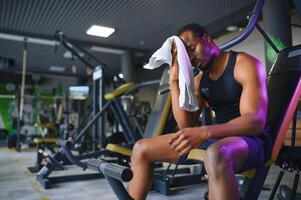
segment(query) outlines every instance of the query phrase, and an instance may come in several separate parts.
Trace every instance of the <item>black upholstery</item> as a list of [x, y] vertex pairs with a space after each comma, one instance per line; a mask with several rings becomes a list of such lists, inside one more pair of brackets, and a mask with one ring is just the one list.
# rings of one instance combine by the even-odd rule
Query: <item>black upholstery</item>
[[295, 91], [300, 79], [301, 69], [301, 54], [293, 57], [288, 57], [292, 51], [301, 51], [301, 44], [292, 48], [286, 49], [280, 52], [268, 76], [267, 84], [269, 101], [268, 112], [267, 121], [268, 119], [268, 125], [270, 129], [270, 133], [272, 136], [274, 142], [289, 105], [295, 92]]

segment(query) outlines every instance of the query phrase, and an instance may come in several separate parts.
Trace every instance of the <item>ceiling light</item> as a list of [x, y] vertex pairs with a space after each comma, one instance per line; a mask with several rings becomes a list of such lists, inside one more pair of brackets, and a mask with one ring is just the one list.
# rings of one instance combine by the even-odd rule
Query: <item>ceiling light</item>
[[238, 30], [238, 26], [234, 25], [230, 25], [226, 27], [226, 30], [230, 32], [233, 32]]
[[67, 69], [65, 67], [61, 66], [50, 66], [49, 70], [55, 72], [63, 72]]
[[94, 25], [89, 29], [88, 29], [86, 33], [89, 35], [97, 36], [102, 37], [108, 37], [113, 33], [115, 32], [115, 29], [113, 28], [101, 26]]

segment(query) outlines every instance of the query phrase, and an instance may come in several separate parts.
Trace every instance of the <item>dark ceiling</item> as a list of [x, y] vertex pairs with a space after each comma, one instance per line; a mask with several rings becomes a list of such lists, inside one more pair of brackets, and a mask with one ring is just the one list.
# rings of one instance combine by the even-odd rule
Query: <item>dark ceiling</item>
[[[56, 30], [62, 30], [68, 38], [84, 47], [105, 63], [116, 73], [120, 70], [120, 62], [121, 58], [120, 54], [108, 51], [114, 49], [131, 51], [147, 59], [150, 53], [159, 48], [164, 40], [168, 37], [175, 34], [176, 30], [187, 23], [195, 22], [204, 25], [215, 37], [223, 34], [226, 26], [243, 21], [254, 6], [255, 0], [0, 0], [0, 56], [15, 59], [17, 68], [21, 68], [23, 43], [19, 41], [8, 40], [1, 38], [1, 33], [47, 39], [52, 39]], [[60, 47], [55, 54], [54, 46], [39, 44], [28, 43], [28, 71], [48, 72], [51, 65], [68, 67], [67, 74], [71, 74], [71, 65], [76, 65], [78, 69], [78, 74], [84, 74], [85, 66], [77, 60], [68, 59], [61, 56], [67, 51]], [[94, 24], [107, 26], [116, 28], [116, 32], [108, 38], [101, 38], [87, 35], [86, 30]], [[105, 47], [106, 48], [103, 52], [90, 51], [91, 46]]]

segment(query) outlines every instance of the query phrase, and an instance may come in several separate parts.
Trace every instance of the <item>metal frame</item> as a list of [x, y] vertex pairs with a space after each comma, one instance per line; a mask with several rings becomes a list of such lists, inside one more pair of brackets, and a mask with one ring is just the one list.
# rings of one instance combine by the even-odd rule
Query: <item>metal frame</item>
[[69, 145], [70, 147], [70, 143], [66, 142], [62, 145], [65, 153], [70, 161], [82, 168], [84, 170], [88, 168], [98, 172], [106, 178], [112, 189], [116, 194], [119, 199], [129, 200], [133, 200], [129, 195], [122, 183], [122, 181], [126, 182], [131, 180], [133, 176], [133, 174], [130, 168], [112, 163], [105, 162], [102, 160], [93, 159], [89, 160], [86, 162], [82, 162], [75, 157], [70, 150]]
[[28, 170], [32, 173], [35, 173], [39, 171], [43, 166], [42, 164], [41, 164], [44, 157], [44, 153], [42, 153], [46, 150], [44, 149], [48, 149], [51, 153], [53, 153], [54, 155], [55, 151], [52, 147], [53, 144], [43, 143], [45, 142], [40, 142], [36, 144], [36, 161], [34, 165], [35, 166], [29, 167], [28, 166]]
[[[104, 106], [104, 89], [105, 91], [104, 85], [103, 74], [102, 69], [97, 67], [98, 68], [94, 69], [93, 75], [93, 93], [92, 92], [93, 100], [93, 110], [92, 112], [94, 116], [96, 116], [98, 111]], [[94, 123], [92, 131], [92, 138], [93, 142], [92, 146], [92, 150], [95, 151], [97, 150], [97, 143], [96, 145], [97, 132], [100, 131], [99, 138], [99, 144], [103, 147], [104, 140], [105, 136], [104, 137], [105, 125], [104, 118], [102, 117], [99, 118], [98, 123]], [[96, 79], [94, 76], [96, 73], [101, 74], [101, 76], [98, 76]]]
[[[86, 125], [78, 134], [74, 140], [70, 141], [70, 145], [69, 148], [72, 148], [76, 143], [80, 142], [81, 138], [86, 134], [88, 129], [92, 127], [99, 118], [103, 116], [107, 109], [111, 109], [115, 115], [116, 119], [121, 126], [124, 132], [124, 135], [128, 144], [132, 144], [136, 141], [142, 138], [142, 134], [135, 131], [130, 122], [127, 113], [124, 111], [119, 98], [114, 98], [107, 101], [104, 105], [90, 121]], [[91, 179], [92, 175], [79, 175], [63, 177], [49, 177], [53, 170], [58, 169], [64, 169], [61, 163], [68, 164], [72, 164], [72, 162], [66, 157], [65, 152], [62, 147], [54, 156], [47, 155], [47, 164], [37, 173], [37, 179], [42, 186], [46, 189], [51, 188], [54, 183], [65, 181], [84, 180]], [[89, 158], [98, 157], [102, 155], [107, 155], [108, 151], [101, 149], [100, 151], [96, 151], [92, 153], [81, 155], [76, 157], [76, 159], [81, 160]], [[158, 84], [160, 81], [150, 81], [136, 86], [133, 88], [138, 88], [145, 87], [151, 85]], [[103, 176], [94, 175], [95, 178], [102, 178]], [[114, 159], [109, 162], [115, 162]]]
[[175, 173], [180, 175], [178, 176], [173, 176], [165, 175], [167, 176], [161, 175], [154, 175], [154, 178], [151, 189], [165, 195], [170, 195], [171, 193], [171, 189], [183, 186], [198, 184], [202, 183], [206, 183], [207, 181], [203, 179], [204, 175], [204, 171], [203, 171], [199, 173], [194, 173], [190, 172], [189, 168], [185, 168], [181, 170], [179, 168]]
[[[51, 188], [54, 183], [67, 181], [80, 180], [84, 180], [91, 179], [91, 177], [99, 178], [104, 176], [94, 175], [96, 174], [90, 175], [85, 174], [81, 175], [69, 176], [53, 177], [49, 177], [53, 170], [58, 168], [63, 169], [61, 163], [70, 164], [71, 163], [66, 156], [64, 149], [61, 148], [54, 156], [47, 155], [47, 162], [45, 166], [37, 173], [37, 179], [42, 186], [46, 189]], [[106, 102], [102, 109], [98, 112], [88, 124], [82, 129], [74, 140], [70, 142], [70, 149], [86, 134], [88, 129], [95, 124], [96, 121], [109, 109], [115, 110], [116, 105], [121, 105], [118, 99], [113, 99], [107, 102]], [[118, 112], [114, 112], [118, 121], [123, 128], [125, 136], [129, 139], [127, 142], [130, 143], [134, 142], [132, 138], [138, 138], [141, 136], [132, 137], [132, 135], [135, 135], [135, 132], [126, 124], [127, 116], [124, 110], [118, 108]], [[96, 151], [92, 153], [79, 156], [76, 158], [79, 160], [96, 157], [101, 157], [99, 156], [104, 155], [107, 153], [104, 149], [99, 151]]]

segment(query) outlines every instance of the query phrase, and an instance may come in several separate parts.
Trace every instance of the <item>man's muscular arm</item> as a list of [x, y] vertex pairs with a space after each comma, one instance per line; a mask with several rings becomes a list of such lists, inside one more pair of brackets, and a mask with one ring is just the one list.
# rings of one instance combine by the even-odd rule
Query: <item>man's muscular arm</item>
[[199, 90], [199, 84], [201, 77], [201, 75], [197, 75], [194, 80], [195, 88], [195, 94], [197, 98], [199, 105], [199, 110], [194, 112], [189, 112], [184, 110], [180, 108], [179, 103], [179, 97], [180, 93], [178, 80], [178, 76], [179, 72], [177, 60], [177, 53], [176, 48], [173, 48], [173, 59], [172, 66], [170, 66], [170, 73], [169, 84], [171, 96], [172, 104], [172, 108], [174, 117], [180, 129], [184, 128], [189, 127], [195, 126], [197, 120], [202, 109], [202, 99]]

